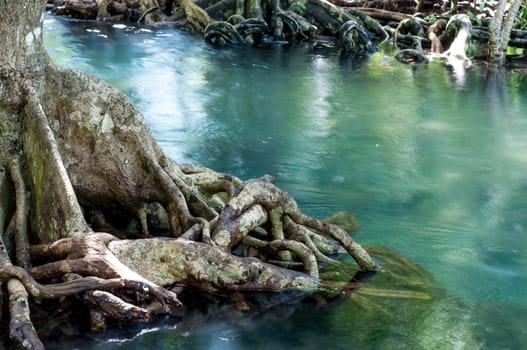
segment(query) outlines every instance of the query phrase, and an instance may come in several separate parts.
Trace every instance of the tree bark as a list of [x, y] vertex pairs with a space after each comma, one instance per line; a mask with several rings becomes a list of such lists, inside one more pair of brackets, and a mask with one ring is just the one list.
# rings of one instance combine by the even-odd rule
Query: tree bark
[[505, 63], [505, 56], [515, 18], [522, 2], [522, 0], [500, 0], [497, 7], [494, 15], [489, 24], [489, 61], [493, 67], [503, 66]]

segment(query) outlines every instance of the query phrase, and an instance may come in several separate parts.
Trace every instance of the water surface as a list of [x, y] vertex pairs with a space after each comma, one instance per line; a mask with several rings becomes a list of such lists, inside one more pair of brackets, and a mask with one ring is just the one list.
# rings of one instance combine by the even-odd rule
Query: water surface
[[369, 349], [517, 349], [527, 346], [527, 76], [512, 73], [503, 81], [492, 84], [482, 69], [475, 65], [463, 74], [434, 61], [417, 69], [397, 63], [389, 54], [377, 53], [361, 64], [342, 58], [334, 51], [281, 47], [270, 49], [216, 49], [183, 32], [167, 29], [154, 31], [146, 29], [68, 21], [46, 17], [46, 44], [55, 62], [99, 76], [123, 90], [142, 111], [158, 142], [174, 160], [202, 165], [246, 179], [268, 174], [275, 176], [278, 185], [292, 194], [305, 212], [322, 218], [338, 211], [353, 211], [362, 225], [355, 237], [362, 244], [391, 247], [428, 270], [433, 280], [429, 301], [369, 298], [370, 304], [353, 298], [323, 307], [288, 306], [259, 316], [236, 314], [231, 319], [197, 316], [191, 321], [166, 320], [159, 328], [115, 330], [106, 335], [92, 335], [93, 340], [68, 344], [79, 349], [144, 349], [148, 348], [211, 349]]

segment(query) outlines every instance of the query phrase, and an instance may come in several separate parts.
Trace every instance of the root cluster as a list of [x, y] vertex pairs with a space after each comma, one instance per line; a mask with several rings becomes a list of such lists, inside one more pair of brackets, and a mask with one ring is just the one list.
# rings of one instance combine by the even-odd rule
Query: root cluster
[[[177, 1], [161, 0], [138, 1], [134, 0], [102, 1], [57, 0], [49, 2], [51, 10], [60, 15], [92, 19], [144, 23], [151, 26], [170, 26], [186, 29], [201, 34], [204, 40], [214, 45], [235, 45], [266, 46], [310, 42], [312, 46], [333, 47], [340, 49], [342, 53], [353, 58], [359, 58], [373, 54], [384, 41], [391, 40], [397, 50], [395, 58], [403, 63], [416, 64], [427, 62], [429, 57], [444, 55], [447, 60], [451, 57], [449, 48], [460, 29], [469, 33], [469, 39], [487, 42], [489, 37], [487, 25], [495, 10], [491, 5], [484, 8], [474, 8], [471, 3], [452, 1], [449, 9], [445, 2], [423, 1], [415, 2], [371, 2], [366, 4], [356, 1], [326, 0], [181, 0]], [[527, 48], [527, 32], [520, 30], [512, 30], [509, 46]], [[466, 48], [455, 47], [455, 55], [466, 55]], [[426, 18], [421, 12], [427, 13]], [[470, 19], [466, 14], [472, 14]]]

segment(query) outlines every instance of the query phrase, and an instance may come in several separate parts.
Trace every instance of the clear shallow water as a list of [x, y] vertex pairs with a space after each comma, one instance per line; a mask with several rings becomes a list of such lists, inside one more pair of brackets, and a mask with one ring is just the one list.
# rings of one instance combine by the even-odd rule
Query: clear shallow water
[[95, 74], [125, 91], [144, 114], [159, 143], [174, 160], [202, 165], [246, 179], [269, 173], [277, 178], [278, 185], [291, 193], [305, 212], [322, 218], [340, 210], [354, 212], [362, 225], [355, 238], [363, 244], [390, 247], [410, 258], [430, 272], [435, 282], [428, 290], [433, 300], [423, 301], [376, 298], [372, 307], [353, 299], [325, 307], [287, 307], [262, 315], [212, 319], [195, 314], [193, 321], [168, 321], [152, 332], [137, 334], [138, 330], [117, 331], [77, 345], [74, 340], [68, 347], [122, 349], [170, 348], [193, 349], [321, 349], [379, 348], [446, 349], [517, 349], [527, 346], [527, 76], [511, 75], [504, 82], [492, 85], [477, 66], [462, 75], [435, 61], [414, 71], [379, 52], [362, 64], [342, 59], [333, 51], [284, 48], [254, 50], [243, 48], [217, 50], [184, 33], [170, 30], [151, 31], [134, 28], [63, 21], [48, 17], [46, 21], [46, 44], [52, 57], [61, 64]]

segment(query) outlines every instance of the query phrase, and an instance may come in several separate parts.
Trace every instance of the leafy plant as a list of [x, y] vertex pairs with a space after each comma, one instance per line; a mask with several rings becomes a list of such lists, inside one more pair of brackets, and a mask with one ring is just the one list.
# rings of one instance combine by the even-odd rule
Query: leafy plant
[[525, 2], [520, 5], [520, 8], [517, 15], [516, 20], [518, 27], [518, 29], [523, 30], [527, 29], [527, 2], [526, 4]]
[[424, 17], [424, 19], [426, 22], [433, 23], [437, 20], [437, 15], [434, 13], [432, 13]]
[[304, 12], [308, 11], [307, 10], [307, 8], [304, 1], [294, 1], [291, 5], [291, 7], [295, 6], [299, 8]]

